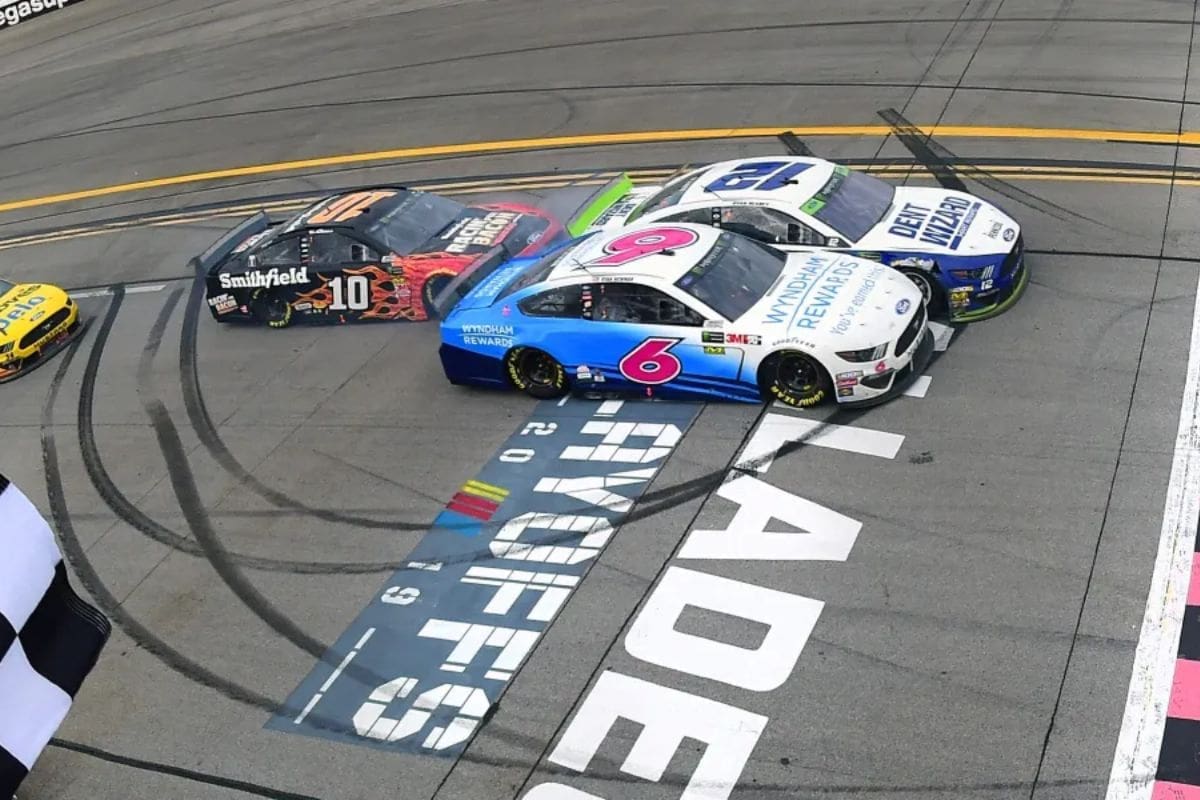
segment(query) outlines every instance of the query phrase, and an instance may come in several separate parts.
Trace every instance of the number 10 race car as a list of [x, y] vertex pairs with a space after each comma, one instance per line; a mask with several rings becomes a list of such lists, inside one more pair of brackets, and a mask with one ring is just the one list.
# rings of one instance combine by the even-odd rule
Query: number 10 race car
[[64, 290], [47, 284], [17, 284], [0, 278], [0, 383], [14, 379], [39, 365], [71, 341], [82, 329], [78, 308]]
[[378, 187], [334, 195], [323, 199], [283, 223], [273, 226], [264, 211], [246, 220], [192, 262], [193, 268], [205, 275], [208, 306], [218, 322], [256, 322], [280, 329], [297, 319], [332, 324], [373, 320], [427, 320], [434, 295], [451, 279], [468, 267], [531, 253], [562, 237], [564, 228], [556, 219], [533, 207], [508, 203], [466, 206], [443, 196], [397, 187]]
[[442, 311], [440, 358], [451, 383], [519, 389], [537, 398], [557, 397], [573, 389], [624, 392], [685, 399], [777, 400], [798, 407], [810, 407], [835, 394], [838, 404], [866, 407], [898, 395], [924, 370], [933, 353], [933, 341], [920, 291], [898, 271], [854, 256], [816, 250], [787, 254], [734, 233], [696, 224], [653, 224], [582, 238], [534, 259], [518, 259], [491, 272], [478, 267], [461, 274], [438, 300], [457, 303]]

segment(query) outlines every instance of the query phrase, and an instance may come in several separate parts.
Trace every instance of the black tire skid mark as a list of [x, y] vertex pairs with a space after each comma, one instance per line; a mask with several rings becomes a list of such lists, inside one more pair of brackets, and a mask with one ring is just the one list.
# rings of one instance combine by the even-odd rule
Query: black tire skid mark
[[[915, 126], [896, 110], [889, 108], [876, 112], [892, 129], [893, 134], [911, 152], [918, 162], [933, 174], [938, 183], [945, 188], [966, 193], [968, 189], [959, 177], [954, 165], [961, 161], [954, 153]], [[1051, 201], [996, 177], [990, 173], [976, 167], [970, 170], [970, 178], [1000, 195], [1064, 222], [1082, 220], [1101, 227], [1107, 227], [1105, 223]]]
[[212, 458], [235, 479], [263, 499], [276, 507], [298, 512], [326, 522], [346, 524], [358, 528], [387, 531], [426, 531], [430, 525], [428, 521], [380, 520], [311, 506], [263, 483], [235, 457], [221, 437], [207, 409], [199, 379], [197, 337], [199, 315], [205, 290], [203, 275], [197, 274], [186, 305], [180, 346], [179, 365], [185, 406], [190, 423], [201, 442]]
[[[174, 550], [194, 556], [204, 556], [204, 550], [197, 542], [170, 529], [145, 514], [118, 488], [107, 470], [96, 440], [94, 424], [94, 398], [95, 386], [110, 326], [97, 331], [97, 345], [90, 353], [79, 395], [77, 423], [83, 464], [91, 482], [105, 504], [122, 520], [151, 539]], [[229, 555], [236, 563], [255, 569], [296, 574], [371, 574], [395, 569], [395, 565], [383, 563], [338, 563], [287, 561], [234, 553]], [[157, 352], [165, 327], [183, 292], [180, 287], [170, 295], [155, 322], [139, 363], [139, 386], [143, 385], [150, 361]], [[113, 303], [119, 309], [125, 295], [123, 286], [113, 287]]]
[[[54, 424], [54, 409], [61, 386], [83, 339], [79, 338], [64, 352], [43, 405], [40, 423], [42, 458], [52, 522], [68, 564], [101, 611], [137, 645], [152, 655], [171, 670], [196, 683], [217, 692], [228, 699], [270, 714], [298, 714], [301, 709], [273, 699], [217, 674], [175, 649], [139, 622], [110, 591], [93, 566], [75, 531], [68, 505], [59, 460]], [[120, 294], [114, 296], [98, 329], [92, 353], [103, 348], [122, 302]], [[354, 733], [347, 725], [312, 712], [306, 719], [313, 727], [337, 733]], [[95, 375], [85, 373], [83, 382], [95, 381]]]

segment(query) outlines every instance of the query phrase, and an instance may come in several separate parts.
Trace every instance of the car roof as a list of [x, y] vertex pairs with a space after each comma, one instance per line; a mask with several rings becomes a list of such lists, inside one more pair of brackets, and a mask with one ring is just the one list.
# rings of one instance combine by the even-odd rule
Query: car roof
[[289, 233], [306, 228], [326, 228], [335, 227], [363, 230], [418, 191], [399, 186], [378, 186], [353, 189], [324, 197], [303, 210], [279, 227], [277, 235]]
[[[684, 275], [711, 250], [719, 237], [727, 232], [710, 226], [686, 223], [643, 223], [609, 233], [592, 235], [566, 250], [563, 257], [558, 260], [543, 282], [555, 282], [578, 278], [602, 280], [624, 279], [673, 283]], [[670, 242], [673, 246], [665, 251], [652, 251], [653, 243]]]
[[[785, 155], [735, 159], [714, 163], [690, 172], [679, 180], [695, 179], [673, 205], [678, 206], [692, 204], [712, 205], [724, 200], [755, 200], [799, 206], [806, 202], [827, 183], [837, 165], [827, 160], [811, 157]], [[786, 167], [804, 168], [789, 177], [795, 181], [766, 191], [753, 187], [770, 175], [781, 171]], [[749, 177], [739, 181], [726, 181], [726, 185], [741, 186], [745, 188], [720, 188], [720, 180], [735, 173], [750, 174], [754, 166], [764, 170], [759, 182]], [[772, 173], [764, 172], [773, 164], [780, 165]]]

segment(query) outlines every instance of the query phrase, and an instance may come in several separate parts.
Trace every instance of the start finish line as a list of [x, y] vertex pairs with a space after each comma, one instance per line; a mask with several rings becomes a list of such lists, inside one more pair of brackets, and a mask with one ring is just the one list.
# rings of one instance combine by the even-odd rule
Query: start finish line
[[700, 409], [700, 404], [573, 400], [564, 405], [544, 400], [476, 477], [460, 488], [410, 555], [406, 567], [393, 575], [266, 726], [270, 729], [401, 751], [455, 757], [461, 754], [534, 646], [683, 436]]

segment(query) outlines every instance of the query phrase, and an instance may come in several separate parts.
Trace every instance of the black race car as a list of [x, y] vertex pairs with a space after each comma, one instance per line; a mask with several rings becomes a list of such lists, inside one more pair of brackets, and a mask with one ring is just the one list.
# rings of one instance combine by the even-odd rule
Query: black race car
[[446, 197], [396, 186], [381, 186], [327, 196], [281, 224], [272, 224], [264, 211], [242, 222], [190, 264], [205, 277], [207, 302], [214, 318], [220, 322], [256, 322], [282, 329], [299, 317], [312, 322], [339, 323], [373, 320], [425, 320], [434, 312], [433, 299], [453, 278], [469, 268], [532, 253], [566, 235], [562, 223], [535, 207], [511, 203], [465, 205]]

